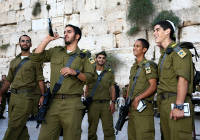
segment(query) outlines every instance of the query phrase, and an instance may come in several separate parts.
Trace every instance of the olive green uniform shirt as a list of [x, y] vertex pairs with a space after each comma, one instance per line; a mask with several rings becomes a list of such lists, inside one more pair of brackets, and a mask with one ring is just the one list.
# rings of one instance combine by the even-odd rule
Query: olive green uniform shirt
[[[160, 52], [162, 53], [160, 58], [158, 66], [159, 82], [158, 88], [157, 90], [158, 94], [168, 92], [177, 93], [177, 89], [178, 77], [180, 76], [184, 78], [188, 81], [189, 84], [188, 89], [188, 94], [191, 94], [193, 90], [193, 81], [194, 73], [192, 59], [192, 55], [190, 51], [188, 49], [182, 48], [186, 55], [182, 58], [174, 51], [173, 51], [169, 54], [167, 54], [163, 64], [162, 67], [162, 71], [160, 67], [161, 65], [161, 61], [164, 55], [165, 51], [163, 50]], [[168, 48], [172, 46], [172, 44], [171, 43], [168, 47]]]
[[35, 89], [37, 87], [38, 83], [37, 81], [42, 80], [44, 80], [42, 66], [41, 68], [41, 63], [36, 64], [29, 60], [23, 64], [21, 68], [18, 71], [14, 77], [14, 73], [18, 65], [21, 61], [21, 54], [19, 54], [11, 61], [9, 70], [8, 75], [6, 78], [11, 84], [11, 87], [15, 89]]
[[[133, 85], [134, 79], [134, 78], [136, 75], [136, 73], [139, 67], [141, 67], [141, 72], [140, 72], [136, 82], [132, 97], [130, 98], [132, 99], [137, 96], [143, 93], [150, 85], [148, 81], [148, 80], [152, 79], [156, 79], [158, 78], [157, 71], [157, 65], [153, 62], [147, 61], [145, 57], [138, 65], [136, 62], [135, 62], [131, 68], [129, 79], [130, 80], [129, 84], [128, 97], [131, 93], [131, 90]], [[148, 63], [151, 65], [149, 67], [145, 68], [145, 64]], [[153, 98], [153, 96], [148, 97], [145, 99], [149, 99], [148, 98], [152, 100]]]
[[[67, 51], [65, 47], [59, 46], [55, 46], [57, 47], [51, 48], [48, 50], [42, 51], [44, 52], [37, 54], [35, 52], [31, 58], [34, 62], [50, 62], [51, 64], [51, 90], [52, 90], [54, 85], [58, 80], [61, 73], [60, 72], [61, 69], [64, 68], [69, 59], [70, 56], [76, 53], [77, 55], [75, 59], [73, 61], [70, 67], [71, 68], [75, 70], [79, 70], [81, 72], [85, 74], [86, 78], [86, 83], [90, 82], [93, 76], [93, 68], [86, 54], [85, 55], [82, 55], [81, 50], [77, 47], [78, 48], [74, 51], [70, 53], [67, 53]], [[83, 92], [83, 87], [85, 83], [78, 79], [77, 77], [70, 75], [71, 76], [66, 76], [64, 79], [61, 87], [57, 94], [80, 94], [80, 96]]]
[[[112, 69], [106, 69], [105, 67], [105, 71], [106, 71], [103, 76], [98, 86], [95, 91], [93, 98], [93, 100], [110, 100], [111, 98], [111, 88], [112, 84], [114, 87], [114, 75], [112, 71], [110, 70]], [[98, 76], [98, 75], [95, 71], [94, 81], [90, 84], [88, 84], [88, 92], [90, 96], [92, 91], [92, 90], [96, 83]], [[101, 74], [103, 72], [102, 70]]]

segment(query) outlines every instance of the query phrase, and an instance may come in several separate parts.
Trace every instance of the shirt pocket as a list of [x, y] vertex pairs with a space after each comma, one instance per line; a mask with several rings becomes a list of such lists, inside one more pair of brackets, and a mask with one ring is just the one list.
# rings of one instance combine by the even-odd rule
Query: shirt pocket
[[172, 67], [172, 63], [168, 61], [166, 61], [163, 65], [162, 73], [162, 77], [165, 78], [170, 79], [174, 77], [174, 76], [173, 72], [174, 74]]
[[64, 67], [62, 62], [62, 58], [55, 57], [51, 59], [51, 69], [52, 73], [55, 73], [53, 74], [60, 72], [61, 68], [63, 68]]

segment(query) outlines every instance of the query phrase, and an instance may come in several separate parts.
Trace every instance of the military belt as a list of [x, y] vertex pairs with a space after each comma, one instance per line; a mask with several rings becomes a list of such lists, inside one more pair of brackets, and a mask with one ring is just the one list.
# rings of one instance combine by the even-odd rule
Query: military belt
[[[172, 92], [166, 92], [168, 93], [163, 93], [159, 95], [162, 101], [163, 100], [168, 99], [168, 98], [177, 96], [177, 94]], [[190, 96], [192, 95], [188, 94], [185, 96], [192, 97]]]
[[105, 103], [111, 101], [109, 100], [93, 100], [93, 102], [98, 103]]
[[57, 94], [53, 97], [56, 99], [63, 99], [75, 97], [81, 97], [81, 95], [77, 94]]
[[15, 94], [24, 93], [29, 93], [34, 91], [34, 89], [17, 89], [11, 88], [11, 93]]

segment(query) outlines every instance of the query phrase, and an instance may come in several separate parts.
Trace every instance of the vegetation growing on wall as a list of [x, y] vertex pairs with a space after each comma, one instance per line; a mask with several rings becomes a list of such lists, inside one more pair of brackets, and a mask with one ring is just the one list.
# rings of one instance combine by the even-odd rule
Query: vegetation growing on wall
[[153, 26], [158, 22], [162, 20], [168, 20], [172, 21], [175, 25], [177, 28], [179, 26], [180, 22], [179, 16], [178, 18], [172, 11], [161, 11], [155, 19], [153, 20], [152, 25]]
[[32, 11], [32, 15], [35, 16], [36, 16], [41, 13], [41, 5], [39, 1], [35, 3]]
[[144, 24], [149, 23], [149, 17], [153, 14], [154, 10], [154, 5], [153, 5], [151, 0], [130, 0], [130, 5], [128, 11], [128, 19], [133, 26], [130, 29], [128, 33], [130, 35], [132, 35], [138, 31], [139, 31], [140, 27], [142, 27]]
[[0, 49], [4, 50], [8, 48], [10, 46], [9, 42], [8, 44], [2, 44], [0, 47]]

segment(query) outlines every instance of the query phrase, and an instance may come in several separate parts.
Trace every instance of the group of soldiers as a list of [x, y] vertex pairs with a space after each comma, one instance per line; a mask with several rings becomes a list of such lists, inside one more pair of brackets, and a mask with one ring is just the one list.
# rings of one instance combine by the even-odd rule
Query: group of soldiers
[[[47, 35], [34, 51], [30, 54], [31, 39], [28, 35], [23, 35], [19, 38], [19, 42], [21, 49], [21, 53], [12, 60], [10, 64], [8, 75], [0, 91], [0, 102], [1, 104], [3, 94], [11, 85], [11, 97], [9, 105], [9, 115], [8, 126], [3, 140], [29, 140], [28, 130], [26, 126], [27, 119], [33, 111], [36, 104], [42, 106], [44, 99], [44, 82], [42, 64], [46, 62], [51, 62], [51, 81], [50, 89], [52, 90], [56, 84], [62, 85], [55, 95], [40, 129], [39, 140], [58, 140], [62, 128], [63, 130], [63, 140], [81, 140], [81, 124], [85, 107], [81, 101], [81, 96], [90, 97], [91, 102], [88, 108], [88, 140], [97, 140], [97, 127], [100, 119], [102, 120], [102, 124], [105, 140], [114, 140], [115, 136], [112, 113], [115, 111], [115, 98], [114, 75], [113, 70], [106, 66], [106, 59], [107, 55], [105, 51], [100, 52], [96, 54], [95, 60], [91, 58], [87, 51], [79, 49], [78, 43], [82, 35], [80, 28], [70, 24], [67, 24], [64, 30], [64, 36], [65, 46], [58, 46], [45, 50], [46, 46], [52, 41], [61, 38], [56, 32], [53, 36]], [[161, 55], [158, 65], [155, 63], [146, 59], [144, 54], [148, 51], [149, 45], [148, 41], [142, 38], [136, 40], [133, 45], [133, 53], [136, 59], [130, 70], [129, 82], [125, 98], [130, 97], [132, 102], [129, 109], [128, 132], [128, 140], [154, 140], [155, 138], [153, 99], [155, 93], [157, 92], [158, 96], [158, 103], [160, 114], [160, 120], [162, 140], [192, 140], [192, 120], [193, 116], [191, 98], [194, 71], [192, 61], [192, 55], [189, 50], [175, 43], [175, 26], [170, 20], [157, 22], [154, 26], [154, 33], [155, 41], [160, 49]], [[189, 103], [190, 116], [185, 117], [184, 115], [184, 103]], [[143, 109], [138, 109], [140, 105]], [[85, 90], [82, 89], [85, 85]]]

